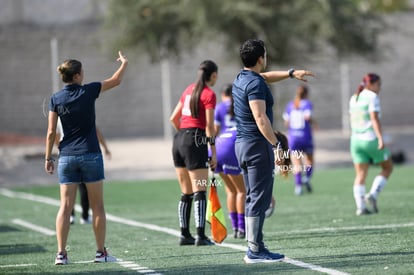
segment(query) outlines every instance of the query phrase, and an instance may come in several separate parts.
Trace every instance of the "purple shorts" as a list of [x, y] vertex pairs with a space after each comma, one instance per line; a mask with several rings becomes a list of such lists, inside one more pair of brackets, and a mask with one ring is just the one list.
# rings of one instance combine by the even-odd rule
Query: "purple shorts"
[[216, 173], [221, 173], [233, 175], [240, 175], [241, 171], [235, 152], [236, 131], [226, 131], [218, 136], [216, 139], [216, 144], [217, 162]]
[[312, 139], [306, 139], [308, 140], [293, 138], [289, 138], [289, 147], [290, 151], [302, 151], [307, 154], [313, 154], [314, 148], [313, 142]]

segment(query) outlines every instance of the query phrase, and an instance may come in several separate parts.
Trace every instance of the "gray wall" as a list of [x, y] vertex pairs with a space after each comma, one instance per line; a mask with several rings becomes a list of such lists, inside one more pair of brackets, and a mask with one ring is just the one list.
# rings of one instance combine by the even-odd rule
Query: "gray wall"
[[[69, 58], [76, 58], [82, 61], [85, 71], [85, 82], [100, 81], [110, 76], [118, 66], [116, 60], [117, 52], [108, 53], [106, 37], [100, 23], [100, 17], [105, 10], [105, 1], [83, 0], [74, 1], [58, 0], [0, 0], [0, 59], [2, 63], [0, 70], [0, 81], [2, 88], [0, 95], [0, 132], [12, 132], [22, 134], [43, 136], [46, 130], [47, 121], [43, 111], [47, 111], [47, 104], [52, 92], [52, 79], [50, 45], [50, 41], [54, 36], [59, 40], [59, 62]], [[161, 136], [163, 132], [163, 126], [161, 92], [161, 72], [159, 64], [151, 64], [145, 56], [139, 56], [131, 51], [127, 53], [130, 63], [122, 85], [102, 95], [97, 102], [97, 123], [107, 137], [128, 137]], [[394, 15], [388, 19], [400, 26], [398, 30], [389, 31], [382, 41], [393, 46], [384, 52], [385, 59], [378, 63], [372, 63], [360, 58], [350, 58], [343, 61], [349, 64], [349, 95], [354, 91], [366, 72], [378, 72], [383, 78], [383, 89], [381, 94], [384, 126], [414, 124], [411, 94], [412, 90], [411, 80], [414, 76], [413, 57], [414, 35], [410, 27], [414, 22], [413, 12]], [[292, 67], [312, 69], [318, 76], [309, 82], [311, 93], [315, 106], [315, 114], [321, 128], [328, 129], [341, 128], [340, 63], [332, 52], [327, 52], [321, 55], [312, 57], [313, 62], [301, 64], [297, 63]], [[184, 56], [181, 61], [170, 60], [172, 98], [170, 104], [174, 107], [183, 89], [194, 80], [197, 66], [203, 59], [213, 59], [219, 66], [219, 81], [215, 87], [217, 94], [222, 85], [233, 80], [240, 68], [239, 61], [230, 61], [220, 42], [213, 41], [208, 45], [195, 51], [195, 53]], [[276, 127], [281, 127], [280, 114], [285, 103], [292, 99], [297, 83], [294, 79], [271, 85], [276, 97]], [[270, 69], [288, 69], [288, 66], [278, 67], [275, 63]]]

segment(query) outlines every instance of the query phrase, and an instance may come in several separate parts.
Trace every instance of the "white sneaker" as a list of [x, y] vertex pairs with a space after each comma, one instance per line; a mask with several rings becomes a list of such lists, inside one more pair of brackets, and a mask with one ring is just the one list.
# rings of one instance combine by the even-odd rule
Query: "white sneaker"
[[68, 258], [66, 253], [57, 253], [55, 260], [55, 265], [64, 265], [68, 264]]
[[103, 252], [97, 251], [96, 254], [94, 262], [96, 263], [111, 262], [117, 262], [117, 258], [108, 254], [106, 249], [105, 247]]
[[303, 192], [302, 187], [303, 186], [295, 186], [295, 195], [299, 196], [302, 195]]
[[75, 222], [75, 216], [71, 215], [70, 218], [70, 224], [74, 224]]
[[90, 217], [89, 217], [86, 219], [80, 218], [80, 224], [83, 224], [81, 225], [86, 224], [91, 224], [92, 222]]
[[367, 194], [365, 197], [365, 201], [369, 204], [370, 204], [374, 213], [378, 213], [377, 200], [372, 194]]

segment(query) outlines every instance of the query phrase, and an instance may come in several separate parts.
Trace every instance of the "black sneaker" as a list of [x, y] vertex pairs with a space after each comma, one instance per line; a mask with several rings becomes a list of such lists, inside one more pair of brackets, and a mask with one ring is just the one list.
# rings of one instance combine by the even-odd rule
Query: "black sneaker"
[[233, 236], [234, 238], [238, 238], [238, 233], [237, 229], [233, 231]]
[[186, 237], [181, 235], [180, 237], [179, 244], [180, 246], [187, 245], [194, 245], [195, 243], [195, 238], [190, 235], [191, 236]]
[[308, 193], [312, 193], [312, 187], [309, 181], [306, 181], [305, 183], [305, 187]]
[[245, 232], [243, 231], [238, 231], [238, 233], [237, 238], [241, 239], [245, 239]]
[[203, 246], [214, 245], [214, 244], [208, 237], [204, 236], [203, 237], [197, 236], [195, 240], [195, 245], [198, 246]]
[[372, 212], [365, 208], [363, 209], [357, 209], [356, 214], [358, 216], [368, 215], [372, 214]]

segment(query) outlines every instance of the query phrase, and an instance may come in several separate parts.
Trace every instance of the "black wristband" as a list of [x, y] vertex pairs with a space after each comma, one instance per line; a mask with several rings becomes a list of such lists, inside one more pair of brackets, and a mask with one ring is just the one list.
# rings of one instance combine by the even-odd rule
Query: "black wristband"
[[47, 158], [49, 159], [45, 159], [45, 161], [49, 162], [53, 162], [56, 160], [52, 158]]
[[289, 78], [294, 78], [294, 77], [293, 73], [296, 71], [292, 68], [288, 70]]
[[215, 137], [207, 137], [207, 141], [209, 142], [210, 146], [216, 145], [215, 144]]
[[278, 142], [277, 140], [276, 144], [273, 144], [272, 147], [273, 150], [283, 149], [279, 140]]

